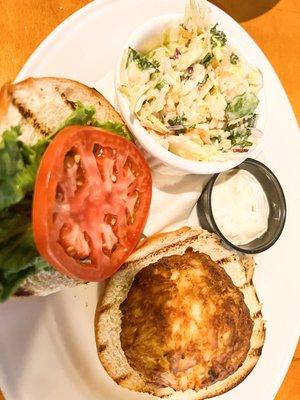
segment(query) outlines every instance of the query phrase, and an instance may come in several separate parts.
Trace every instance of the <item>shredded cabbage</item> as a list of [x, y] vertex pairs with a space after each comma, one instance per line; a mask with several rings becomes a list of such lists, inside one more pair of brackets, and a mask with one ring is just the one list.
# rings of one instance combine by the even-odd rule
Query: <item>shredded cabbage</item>
[[253, 133], [256, 117], [255, 111], [259, 102], [257, 95], [262, 87], [262, 76], [259, 70], [245, 61], [228, 43], [226, 35], [217, 24], [211, 24], [210, 11], [206, 0], [188, 0], [183, 19], [166, 26], [163, 35], [163, 43], [147, 53], [141, 53], [129, 47], [124, 54], [121, 70], [121, 85], [119, 89], [128, 98], [131, 110], [148, 131], [163, 147], [184, 158], [201, 161], [222, 161], [238, 157], [243, 152], [256, 145], [260, 136]]

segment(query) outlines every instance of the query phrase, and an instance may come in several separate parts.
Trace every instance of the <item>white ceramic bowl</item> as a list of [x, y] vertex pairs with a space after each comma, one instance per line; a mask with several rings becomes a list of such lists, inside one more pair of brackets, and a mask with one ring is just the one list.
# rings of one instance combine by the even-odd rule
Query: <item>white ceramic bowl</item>
[[[159, 172], [173, 175], [194, 174], [212, 174], [222, 172], [230, 169], [238, 165], [249, 157], [256, 158], [262, 149], [263, 142], [262, 137], [253, 149], [241, 154], [240, 157], [231, 160], [219, 162], [211, 161], [213, 162], [194, 161], [183, 158], [169, 151], [159, 144], [147, 131], [140, 123], [137, 117], [130, 111], [128, 99], [118, 89], [120, 85], [120, 72], [123, 54], [125, 50], [130, 46], [140, 51], [148, 50], [162, 43], [162, 34], [166, 25], [174, 21], [182, 19], [183, 14], [166, 14], [148, 20], [131, 33], [122, 50], [116, 67], [115, 78], [116, 95], [119, 109], [126, 123], [139, 143], [154, 159], [150, 159], [150, 166]], [[256, 127], [261, 130], [263, 129], [265, 117], [265, 108], [263, 88], [259, 94], [260, 104], [257, 110], [258, 116]], [[254, 63], [238, 44], [238, 38], [234, 39], [227, 35], [229, 43], [250, 63]], [[227, 31], [221, 27], [226, 32]]]

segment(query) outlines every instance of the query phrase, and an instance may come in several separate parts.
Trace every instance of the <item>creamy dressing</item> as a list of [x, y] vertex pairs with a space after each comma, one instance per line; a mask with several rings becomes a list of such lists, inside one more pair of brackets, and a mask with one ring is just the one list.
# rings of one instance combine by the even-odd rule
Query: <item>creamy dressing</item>
[[265, 193], [262, 187], [256, 178], [246, 170], [241, 169], [239, 170], [233, 170], [220, 174], [212, 190], [212, 210], [215, 221], [222, 234], [232, 243], [236, 245], [244, 245], [259, 237], [266, 232], [268, 227], [269, 207], [268, 201]]

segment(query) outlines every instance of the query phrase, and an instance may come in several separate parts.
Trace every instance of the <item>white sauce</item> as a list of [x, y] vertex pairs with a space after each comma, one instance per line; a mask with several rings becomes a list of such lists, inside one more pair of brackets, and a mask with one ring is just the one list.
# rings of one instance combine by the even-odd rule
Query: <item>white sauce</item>
[[257, 179], [250, 172], [242, 170], [234, 170], [220, 174], [212, 190], [212, 210], [215, 221], [222, 234], [232, 243], [236, 245], [243, 245], [248, 243], [264, 234], [268, 228], [269, 206], [267, 198], [265, 193]]

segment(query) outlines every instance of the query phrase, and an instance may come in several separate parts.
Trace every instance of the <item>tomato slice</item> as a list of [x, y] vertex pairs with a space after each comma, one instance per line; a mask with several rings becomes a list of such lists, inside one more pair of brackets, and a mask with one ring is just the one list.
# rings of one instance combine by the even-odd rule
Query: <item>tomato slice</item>
[[33, 228], [35, 243], [41, 255], [54, 267], [61, 272], [70, 276], [89, 281], [101, 281], [112, 275], [122, 264], [137, 245], [146, 222], [150, 206], [152, 189], [151, 174], [148, 166], [140, 151], [133, 143], [113, 133], [92, 127], [70, 126], [58, 133], [46, 150], [40, 164], [35, 185], [33, 204]]

